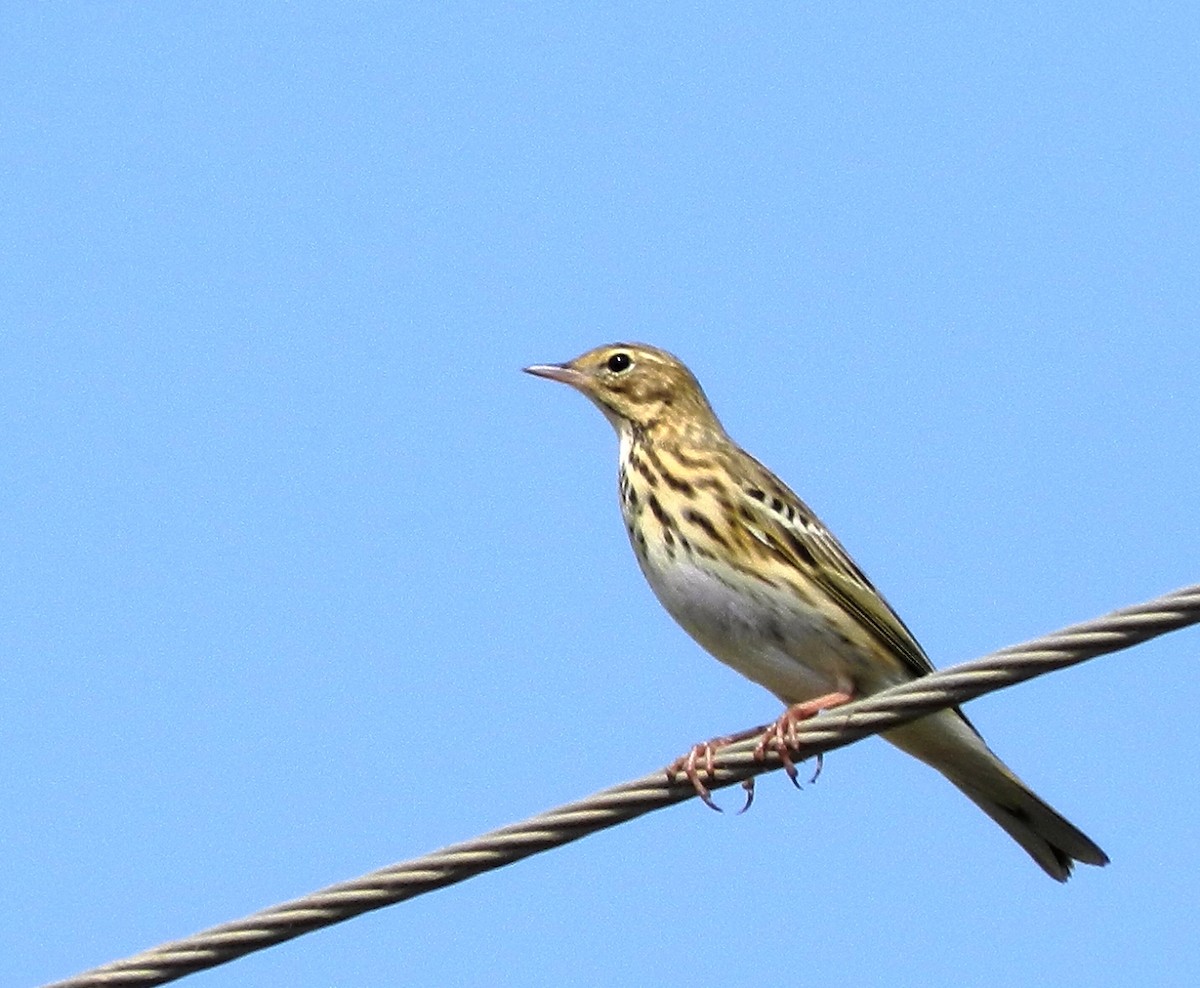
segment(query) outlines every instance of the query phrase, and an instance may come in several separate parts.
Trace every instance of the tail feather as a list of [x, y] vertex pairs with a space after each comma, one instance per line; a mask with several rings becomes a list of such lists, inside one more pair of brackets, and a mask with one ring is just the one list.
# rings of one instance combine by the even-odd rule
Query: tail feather
[[1089, 838], [1026, 787], [1014, 775], [1002, 797], [993, 796], [994, 784], [987, 793], [966, 781], [947, 776], [955, 785], [1000, 826], [1052, 877], [1059, 881], [1067, 880], [1076, 861], [1101, 867], [1109, 862], [1107, 855]]
[[1076, 861], [1102, 867], [1110, 860], [1100, 847], [1030, 790], [990, 749], [970, 724], [954, 710], [947, 710], [886, 733], [886, 739], [938, 770], [1000, 826], [1052, 877], [1066, 882]]

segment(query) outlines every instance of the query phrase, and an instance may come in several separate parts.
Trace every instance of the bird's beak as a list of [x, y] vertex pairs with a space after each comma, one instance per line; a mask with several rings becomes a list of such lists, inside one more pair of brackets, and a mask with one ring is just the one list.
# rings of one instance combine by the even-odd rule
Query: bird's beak
[[535, 376], [544, 378], [570, 385], [578, 388], [586, 375], [566, 364], [549, 364], [547, 365], [534, 365], [524, 368], [525, 372]]

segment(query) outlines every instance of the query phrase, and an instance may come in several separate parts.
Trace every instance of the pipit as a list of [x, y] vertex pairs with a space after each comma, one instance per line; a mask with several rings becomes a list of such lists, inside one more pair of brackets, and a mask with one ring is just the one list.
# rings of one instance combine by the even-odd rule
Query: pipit
[[[801, 499], [726, 434], [695, 377], [675, 356], [643, 344], [615, 344], [596, 348], [566, 363], [529, 366], [526, 372], [573, 386], [599, 408], [619, 435], [619, 503], [632, 546], [645, 577], [664, 608], [709, 653], [777, 696], [788, 707], [779, 720], [762, 731], [756, 755], [776, 752], [795, 782], [789, 744], [797, 723], [821, 711], [932, 672], [934, 668], [913, 635], [841, 545]], [[888, 741], [938, 770], [997, 823], [1053, 878], [1065, 882], [1075, 861], [1104, 866], [1109, 859], [1097, 845], [1032, 792], [987, 746], [961, 711], [952, 707], [883, 734]], [[695, 747], [667, 771], [684, 773], [701, 797], [713, 805], [701, 774], [712, 771], [712, 751], [730, 738], [718, 738]]]

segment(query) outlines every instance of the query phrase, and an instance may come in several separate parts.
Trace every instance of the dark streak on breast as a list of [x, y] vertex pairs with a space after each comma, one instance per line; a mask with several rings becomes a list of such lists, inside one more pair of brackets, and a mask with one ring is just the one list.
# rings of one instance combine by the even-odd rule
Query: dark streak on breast
[[619, 479], [618, 483], [619, 493], [622, 503], [628, 508], [636, 504], [636, 496], [633, 490], [627, 474], [623, 467], [619, 473]]
[[679, 464], [686, 469], [702, 469], [711, 467], [713, 464], [711, 458], [693, 456], [686, 453], [679, 449], [672, 449], [672, 454]]
[[646, 539], [644, 534], [640, 529], [634, 532], [635, 550], [643, 559], [647, 554], [647, 548]]
[[658, 477], [646, 462], [639, 456], [635, 453], [631, 452], [629, 456], [629, 462], [633, 469], [644, 478], [648, 485], [652, 488], [658, 486]]
[[656, 496], [652, 493], [648, 499], [648, 505], [655, 518], [664, 530], [668, 530], [675, 527], [670, 517], [664, 509]]
[[673, 490], [688, 496], [695, 492], [692, 484], [670, 472], [656, 452], [652, 449], [646, 449], [646, 455], [665, 483]]

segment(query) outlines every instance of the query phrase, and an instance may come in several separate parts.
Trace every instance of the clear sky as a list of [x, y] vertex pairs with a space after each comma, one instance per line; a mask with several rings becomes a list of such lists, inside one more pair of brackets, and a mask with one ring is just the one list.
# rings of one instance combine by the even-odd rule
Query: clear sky
[[[730, 432], [811, 502], [944, 666], [1200, 579], [1200, 89], [1198, 5], [1092, 3], [868, 3], [610, 4], [27, 3], [9, 5], [0, 34], [0, 478], [0, 985], [55, 979], [495, 827], [664, 765], [694, 742], [776, 716], [778, 702], [703, 654], [661, 611], [638, 573], [618, 518], [613, 432], [581, 397], [518, 371], [616, 339], [644, 340], [676, 351], [698, 374]], [[995, 750], [1114, 859], [1059, 887], [942, 778], [875, 739], [830, 756], [821, 781], [799, 794], [773, 775], [743, 818], [690, 804], [189, 979], [203, 986], [530, 985], [1196, 985], [1200, 635], [1193, 630], [980, 700], [969, 711]]]

